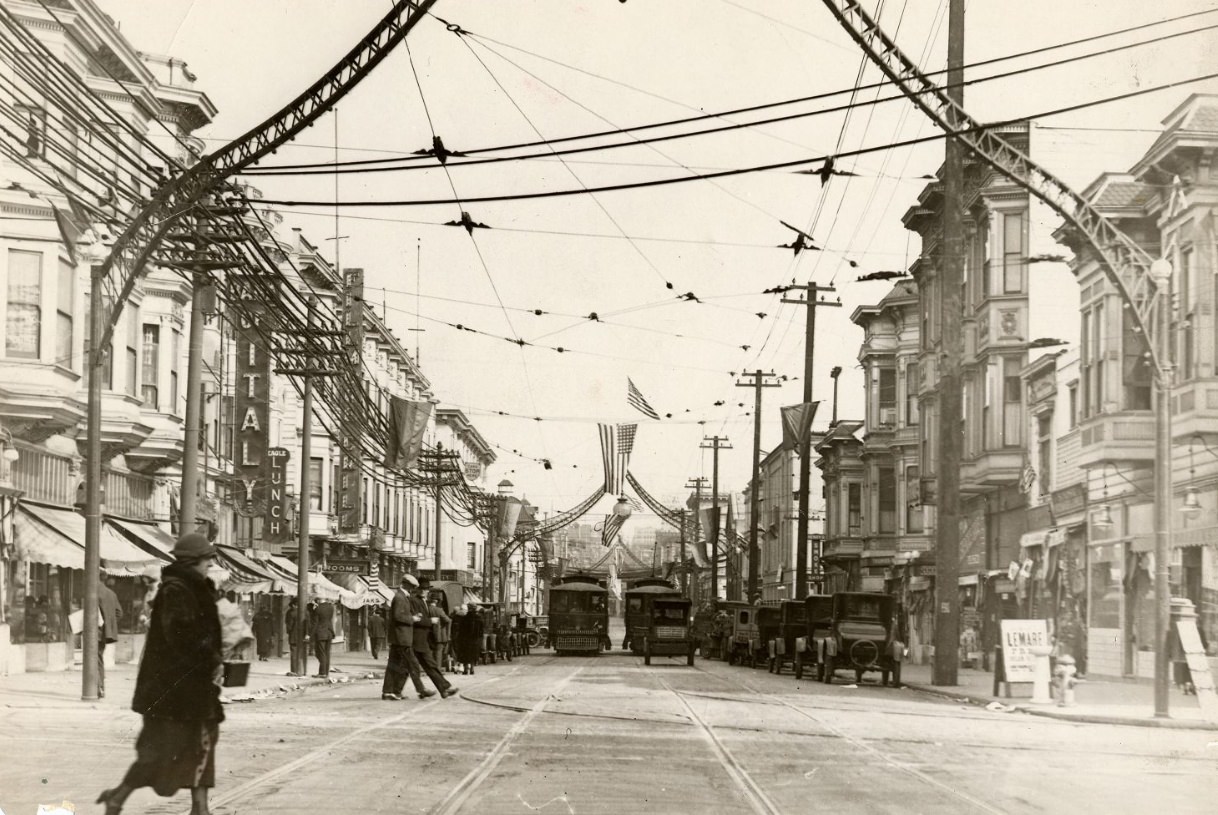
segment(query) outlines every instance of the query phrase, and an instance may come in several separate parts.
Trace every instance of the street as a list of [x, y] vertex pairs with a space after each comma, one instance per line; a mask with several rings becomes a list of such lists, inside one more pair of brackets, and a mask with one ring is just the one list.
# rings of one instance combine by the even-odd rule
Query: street
[[[905, 688], [819, 684], [699, 659], [692, 669], [679, 659], [657, 658], [646, 668], [641, 658], [618, 651], [596, 657], [562, 657], [543, 652], [479, 668], [475, 677], [457, 677], [459, 698], [382, 702], [376, 681], [312, 687], [286, 696], [230, 705], [221, 738], [213, 812], [310, 813], [428, 812], [433, 813], [551, 812], [796, 813], [824, 807], [843, 812], [1204, 812], [1216, 779], [1214, 733], [1074, 723], [992, 712]], [[139, 718], [116, 706], [101, 708], [76, 703], [9, 708], [0, 725], [8, 755], [0, 771], [0, 808], [9, 815], [36, 812], [37, 805], [73, 801], [79, 812], [101, 811], [91, 803], [99, 791], [116, 783], [130, 761]], [[130, 799], [125, 812], [178, 813], [189, 809], [188, 796], [165, 801], [142, 789]]]

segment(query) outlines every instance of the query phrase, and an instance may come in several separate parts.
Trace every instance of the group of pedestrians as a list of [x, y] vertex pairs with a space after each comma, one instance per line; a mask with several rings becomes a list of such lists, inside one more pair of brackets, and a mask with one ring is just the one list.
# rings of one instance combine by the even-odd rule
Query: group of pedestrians
[[[402, 699], [407, 677], [410, 679], [419, 698], [425, 699], [439, 693], [443, 699], [459, 692], [443, 675], [436, 657], [439, 629], [451, 625], [451, 620], [437, 604], [428, 605], [426, 596], [431, 584], [429, 580], [406, 574], [394, 594], [385, 623], [389, 649], [387, 666], [382, 687], [382, 700], [395, 701]], [[427, 689], [422, 680], [424, 672], [436, 689]]]
[[[331, 647], [336, 635], [335, 626], [335, 606], [326, 600], [309, 603], [304, 611], [304, 640], [301, 635], [301, 617], [297, 601], [294, 597], [289, 600], [285, 615], [292, 671], [291, 675], [308, 675], [308, 645], [312, 644], [313, 653], [318, 662], [318, 670], [314, 677], [327, 678], [331, 669]], [[296, 672], [298, 664], [301, 671]]]

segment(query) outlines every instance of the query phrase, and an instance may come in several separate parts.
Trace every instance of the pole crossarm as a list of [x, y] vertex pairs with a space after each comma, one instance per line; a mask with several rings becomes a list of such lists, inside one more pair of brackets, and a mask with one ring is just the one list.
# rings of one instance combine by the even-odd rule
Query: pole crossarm
[[1148, 273], [1152, 258], [1131, 238], [1106, 218], [1087, 200], [992, 130], [996, 125], [983, 125], [974, 119], [921, 71], [880, 28], [878, 23], [862, 8], [858, 0], [822, 0], [836, 19], [868, 56], [908, 98], [947, 134], [956, 136], [973, 154], [1044, 202], [1071, 225], [1093, 248], [1107, 276], [1127, 303], [1135, 326], [1146, 339], [1152, 363], [1160, 372], [1169, 361], [1160, 357], [1153, 344], [1158, 299], [1161, 295]]

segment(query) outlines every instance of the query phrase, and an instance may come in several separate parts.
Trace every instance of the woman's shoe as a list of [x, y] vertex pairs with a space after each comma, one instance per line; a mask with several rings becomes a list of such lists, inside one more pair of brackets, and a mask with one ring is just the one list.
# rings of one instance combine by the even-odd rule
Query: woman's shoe
[[111, 801], [118, 789], [108, 789], [100, 793], [96, 801], [96, 803], [105, 805], [105, 815], [120, 815], [122, 807], [122, 803], [115, 801]]

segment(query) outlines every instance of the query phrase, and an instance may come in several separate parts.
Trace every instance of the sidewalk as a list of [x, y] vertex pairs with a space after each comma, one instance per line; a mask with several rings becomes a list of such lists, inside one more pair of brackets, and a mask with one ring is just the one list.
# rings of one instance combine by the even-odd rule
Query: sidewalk
[[[82, 676], [79, 663], [65, 671], [20, 674], [0, 678], [0, 708], [78, 707], [83, 704], [103, 708], [128, 709], [131, 703], [138, 665], [134, 663], [117, 665], [106, 669], [106, 698], [91, 702], [81, 701]], [[290, 676], [290, 662], [286, 657], [252, 662], [247, 684], [243, 687], [224, 688], [222, 694], [224, 703], [250, 702], [269, 697], [285, 695], [307, 687], [326, 684], [379, 680], [383, 674], [386, 655], [374, 661], [368, 653], [352, 652], [333, 655], [329, 680], [310, 676], [298, 677]], [[310, 656], [309, 669], [317, 670], [317, 660]]]
[[[997, 702], [1007, 708], [1035, 715], [1077, 722], [1185, 729], [1218, 730], [1218, 721], [1207, 720], [1201, 711], [1197, 697], [1185, 694], [1173, 686], [1170, 691], [1169, 706], [1170, 718], [1154, 718], [1154, 686], [1149, 681], [1100, 678], [1085, 678], [1076, 687], [1076, 705], [1069, 707], [1059, 707], [1054, 704], [1032, 704], [1030, 700], [1032, 686], [1028, 684], [1013, 684], [1011, 697], [993, 695], [993, 673], [961, 667], [955, 686], [936, 686], [931, 684], [932, 672], [930, 664], [916, 665], [907, 663], [902, 666], [902, 680], [910, 688], [983, 706]], [[1007, 692], [1004, 684], [999, 693]]]

